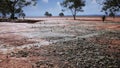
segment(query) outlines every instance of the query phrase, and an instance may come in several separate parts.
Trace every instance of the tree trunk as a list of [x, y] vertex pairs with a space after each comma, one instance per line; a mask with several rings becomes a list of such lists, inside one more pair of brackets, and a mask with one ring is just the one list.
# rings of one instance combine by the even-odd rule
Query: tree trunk
[[15, 17], [15, 3], [14, 1], [11, 11], [11, 19], [13, 19], [14, 21]]
[[12, 12], [10, 17], [11, 19], [15, 19], [15, 15], [14, 12]]
[[73, 15], [74, 20], [76, 20], [76, 15]]

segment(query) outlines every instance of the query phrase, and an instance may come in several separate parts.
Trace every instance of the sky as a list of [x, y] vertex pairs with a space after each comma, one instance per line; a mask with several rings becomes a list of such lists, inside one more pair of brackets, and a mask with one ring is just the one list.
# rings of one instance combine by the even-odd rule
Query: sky
[[[24, 7], [24, 11], [26, 14], [26, 16], [44, 16], [44, 14], [47, 10], [49, 12], [54, 16], [59, 16], [57, 15], [61, 12], [63, 11], [61, 11], [63, 7], [59, 6], [61, 5], [59, 4], [65, 0], [38, 0], [37, 4], [35, 5], [37, 6], [32, 6]], [[80, 12], [76, 15], [98, 15], [103, 14], [105, 13], [101, 12], [101, 5], [97, 4], [96, 1], [97, 0], [86, 0], [86, 5], [87, 6], [83, 7], [84, 12]], [[66, 14], [64, 15], [72, 15], [70, 11], [68, 10], [62, 13]]]

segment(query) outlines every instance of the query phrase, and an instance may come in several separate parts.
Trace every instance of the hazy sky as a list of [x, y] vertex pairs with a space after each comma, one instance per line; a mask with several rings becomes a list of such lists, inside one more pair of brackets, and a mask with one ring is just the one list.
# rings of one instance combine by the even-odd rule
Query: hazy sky
[[[61, 8], [60, 3], [64, 0], [38, 0], [37, 4], [35, 5], [37, 6], [32, 6], [26, 7], [24, 8], [24, 12], [25, 12], [27, 16], [44, 16], [44, 13], [47, 11], [51, 13], [52, 13], [53, 16], [59, 16], [57, 15], [61, 12], [62, 6]], [[101, 14], [105, 14], [101, 12], [101, 6], [98, 4], [97, 4], [95, 0], [86, 0], [86, 5], [84, 8], [83, 6], [84, 12], [81, 12], [77, 14], [80, 15], [93, 15], [97, 14], [97, 15]], [[69, 11], [65, 11], [64, 14], [67, 15], [71, 15], [71, 12]]]

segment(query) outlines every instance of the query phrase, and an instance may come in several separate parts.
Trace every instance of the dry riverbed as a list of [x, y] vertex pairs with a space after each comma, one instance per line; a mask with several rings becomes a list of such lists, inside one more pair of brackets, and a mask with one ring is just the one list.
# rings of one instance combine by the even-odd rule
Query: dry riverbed
[[1, 22], [0, 25], [0, 68], [119, 68], [120, 63], [120, 23], [107, 22], [95, 21], [83, 21], [75, 20], [77, 21], [69, 20], [56, 20], [53, 19], [49, 20], [41, 21], [31, 24], [33, 23], [17, 23]]

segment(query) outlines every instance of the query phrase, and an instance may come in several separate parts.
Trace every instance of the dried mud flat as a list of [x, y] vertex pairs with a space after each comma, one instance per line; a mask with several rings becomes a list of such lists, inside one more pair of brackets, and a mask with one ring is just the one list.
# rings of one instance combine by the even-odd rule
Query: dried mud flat
[[75, 20], [55, 19], [42, 19], [46, 21], [43, 21], [37, 22], [33, 24], [31, 23], [17, 23], [1, 22], [0, 25], [0, 68], [119, 68], [120, 66], [120, 24], [118, 21], [117, 23], [108, 21], [104, 22], [98, 21], [82, 21], [78, 20], [74, 21]]

